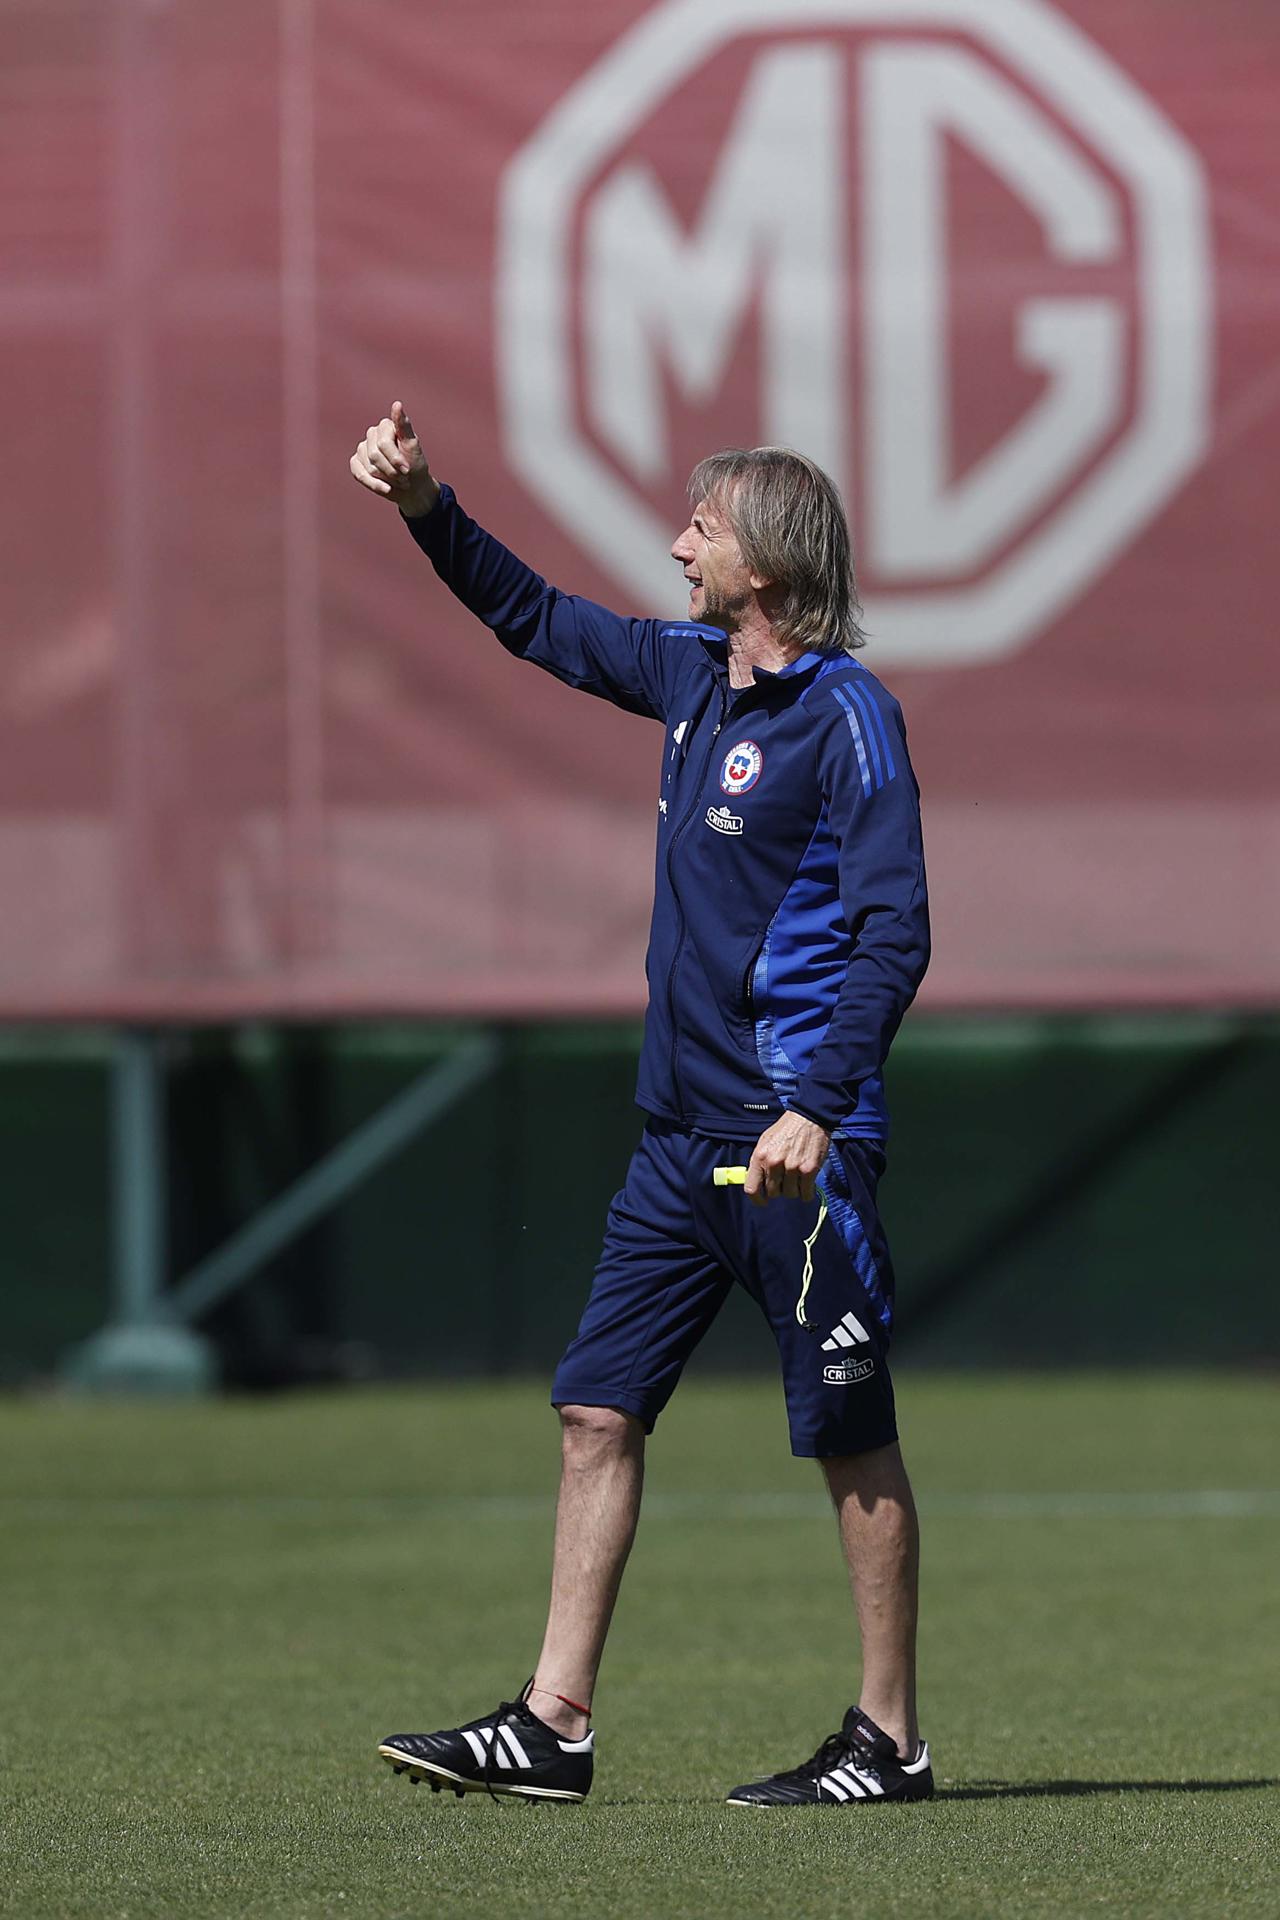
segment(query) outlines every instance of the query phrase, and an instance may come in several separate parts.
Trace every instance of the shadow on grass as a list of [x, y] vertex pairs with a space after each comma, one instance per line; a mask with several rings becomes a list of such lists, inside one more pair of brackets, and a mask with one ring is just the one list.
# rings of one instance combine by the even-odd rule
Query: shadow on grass
[[[951, 1802], [1092, 1796], [1125, 1793], [1227, 1793], [1280, 1787], [1280, 1778], [1261, 1777], [1229, 1780], [1072, 1780], [1013, 1782], [981, 1779], [965, 1785], [939, 1786], [930, 1804], [934, 1806]], [[661, 1808], [724, 1807], [720, 1795], [662, 1796], [594, 1796], [594, 1809], [629, 1810]], [[924, 1805], [887, 1802], [883, 1804], [908, 1819], [924, 1813]], [[811, 1805], [779, 1808], [785, 1814], [811, 1812]], [[828, 1801], [823, 1810], [835, 1814], [838, 1804]]]
[[1199, 1779], [1175, 1781], [1147, 1780], [1072, 1780], [1013, 1782], [980, 1780], [968, 1785], [939, 1787], [936, 1797], [940, 1800], [953, 1801], [1047, 1797], [1072, 1797], [1132, 1792], [1141, 1793], [1224, 1793], [1280, 1786], [1280, 1778], [1249, 1778], [1228, 1780]]

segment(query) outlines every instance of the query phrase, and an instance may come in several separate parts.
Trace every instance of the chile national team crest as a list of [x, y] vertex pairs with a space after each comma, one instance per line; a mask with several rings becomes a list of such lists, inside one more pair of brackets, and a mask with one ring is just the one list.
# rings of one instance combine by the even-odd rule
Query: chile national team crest
[[721, 768], [720, 783], [723, 791], [732, 796], [740, 796], [752, 788], [759, 779], [763, 764], [763, 753], [754, 741], [746, 740], [737, 744], [730, 749]]

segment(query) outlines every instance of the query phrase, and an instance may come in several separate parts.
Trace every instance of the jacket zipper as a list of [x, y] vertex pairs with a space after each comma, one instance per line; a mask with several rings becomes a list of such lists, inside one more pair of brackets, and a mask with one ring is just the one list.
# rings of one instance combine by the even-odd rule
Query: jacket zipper
[[678, 918], [678, 934], [667, 976], [667, 998], [668, 1020], [672, 1038], [672, 1067], [673, 1089], [680, 1119], [686, 1118], [679, 1078], [679, 1034], [674, 1012], [674, 980], [685, 941], [686, 923], [674, 880], [673, 859], [677, 844], [692, 822], [698, 808], [717, 740], [727, 714], [728, 704], [726, 686], [716, 678], [721, 701], [719, 717], [709, 736], [707, 748], [693, 790], [694, 798], [686, 813], [673, 828], [667, 844], [666, 865], [669, 889]]

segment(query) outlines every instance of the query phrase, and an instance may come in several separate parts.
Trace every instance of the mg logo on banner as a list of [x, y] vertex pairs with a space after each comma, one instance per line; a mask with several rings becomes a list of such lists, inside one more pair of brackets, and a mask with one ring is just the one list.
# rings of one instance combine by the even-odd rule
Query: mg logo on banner
[[[672, 605], [670, 498], [705, 445], [684, 446], [680, 421], [732, 390], [729, 441], [793, 443], [826, 466], [851, 502], [871, 630], [903, 665], [962, 665], [1013, 652], [1060, 614], [1149, 524], [1201, 457], [1208, 439], [1212, 317], [1205, 185], [1198, 157], [1154, 105], [1080, 30], [1041, 0], [668, 0], [643, 16], [562, 98], [511, 163], [502, 182], [497, 287], [501, 406], [508, 455], [519, 476], [580, 546], [647, 611]], [[706, 152], [704, 105], [730, 84], [732, 100], [714, 151]]]

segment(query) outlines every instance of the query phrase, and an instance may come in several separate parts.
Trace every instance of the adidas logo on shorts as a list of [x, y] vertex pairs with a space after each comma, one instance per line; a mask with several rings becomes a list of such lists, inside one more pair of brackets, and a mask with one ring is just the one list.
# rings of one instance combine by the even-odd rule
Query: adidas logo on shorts
[[[843, 1358], [823, 1369], [823, 1382], [829, 1385], [841, 1385], [852, 1384], [870, 1377], [875, 1373], [875, 1360], [869, 1356], [860, 1358], [848, 1352]], [[847, 1312], [822, 1343], [823, 1352], [834, 1352], [870, 1342], [870, 1336], [852, 1312]]]
[[852, 1312], [848, 1312], [832, 1330], [830, 1335], [822, 1343], [823, 1351], [833, 1351], [839, 1348], [849, 1348], [856, 1344], [869, 1342], [870, 1336]]

